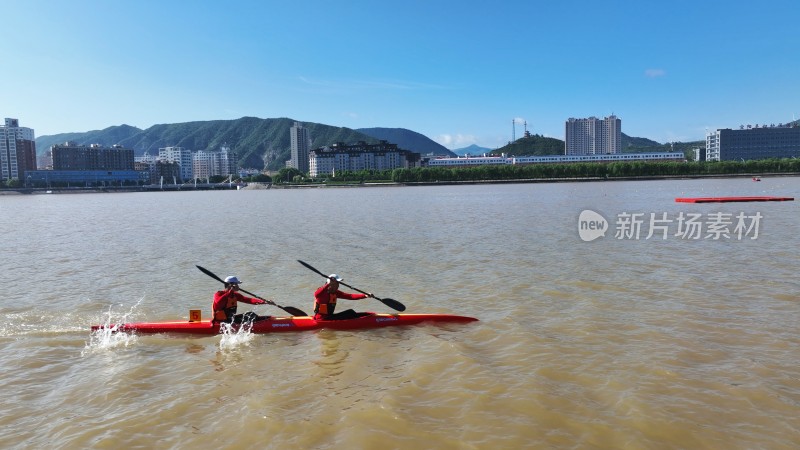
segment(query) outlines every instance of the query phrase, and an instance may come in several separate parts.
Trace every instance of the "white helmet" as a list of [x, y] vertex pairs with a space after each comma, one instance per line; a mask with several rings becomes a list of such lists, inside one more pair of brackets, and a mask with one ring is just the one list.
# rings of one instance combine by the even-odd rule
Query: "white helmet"
[[241, 283], [239, 279], [235, 276], [229, 276], [225, 278], [224, 282], [227, 284], [239, 284]]
[[335, 274], [331, 274], [327, 277], [330, 279], [333, 279], [339, 282], [343, 281], [343, 278], [337, 274], [333, 273]]

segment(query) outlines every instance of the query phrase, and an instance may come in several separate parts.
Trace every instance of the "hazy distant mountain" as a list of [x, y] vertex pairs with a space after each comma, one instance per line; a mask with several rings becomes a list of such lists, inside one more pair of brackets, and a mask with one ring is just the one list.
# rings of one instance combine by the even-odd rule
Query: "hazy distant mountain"
[[457, 149], [453, 149], [452, 152], [459, 156], [463, 156], [468, 155], [476, 156], [491, 153], [493, 149], [478, 146], [478, 145], [473, 144], [467, 147]]
[[397, 144], [399, 148], [425, 155], [432, 153], [435, 155], [444, 155], [453, 157], [455, 154], [443, 146], [423, 135], [413, 131], [401, 128], [363, 128], [354, 130], [380, 140], [385, 140], [390, 143]]
[[[133, 148], [136, 155], [142, 155], [145, 151], [157, 156], [159, 148], [170, 146], [184, 147], [193, 151], [202, 150], [217, 150], [222, 146], [227, 146], [239, 155], [240, 167], [265, 168], [275, 170], [285, 167], [285, 161], [290, 159], [290, 129], [296, 121], [288, 118], [270, 119], [263, 119], [252, 117], [244, 117], [236, 120], [219, 120], [155, 125], [145, 130], [125, 125], [115, 126], [100, 130], [78, 133], [67, 133], [36, 137], [37, 152], [41, 155], [52, 145], [72, 141], [80, 145], [97, 144], [108, 146], [119, 144], [128, 148]], [[339, 142], [354, 143], [361, 141], [377, 143], [377, 139], [351, 129], [306, 122], [301, 122], [309, 131], [312, 141], [312, 149]]]

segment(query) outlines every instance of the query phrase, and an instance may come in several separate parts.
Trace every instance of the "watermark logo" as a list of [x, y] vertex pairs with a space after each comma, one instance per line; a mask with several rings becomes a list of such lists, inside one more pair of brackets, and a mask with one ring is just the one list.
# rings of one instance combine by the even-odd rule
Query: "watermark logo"
[[596, 212], [591, 210], [584, 210], [580, 213], [579, 220], [579, 234], [581, 239], [586, 242], [592, 241], [600, 237], [604, 237], [608, 227], [608, 221], [603, 216]]
[[[762, 215], [759, 211], [753, 214], [713, 212], [704, 214], [696, 213], [688, 213], [681, 211], [671, 218], [667, 212], [657, 213], [634, 213], [624, 212], [617, 214], [614, 224], [615, 228], [614, 238], [620, 240], [641, 240], [660, 239], [665, 240], [669, 237], [685, 240], [743, 240], [747, 238], [753, 240], [758, 238]], [[593, 210], [583, 210], [579, 217], [579, 235], [583, 241], [588, 242], [605, 236], [609, 224], [603, 216]]]

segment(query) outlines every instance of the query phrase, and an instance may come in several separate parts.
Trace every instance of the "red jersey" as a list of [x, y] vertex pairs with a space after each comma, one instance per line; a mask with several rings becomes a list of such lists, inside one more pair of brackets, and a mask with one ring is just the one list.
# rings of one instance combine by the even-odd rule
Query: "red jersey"
[[261, 300], [245, 296], [232, 290], [215, 291], [212, 308], [213, 320], [225, 322], [231, 320], [236, 313], [238, 301], [254, 305], [263, 303]]
[[314, 310], [315, 314], [315, 318], [319, 318], [325, 316], [333, 314], [336, 306], [337, 299], [339, 298], [351, 300], [358, 300], [367, 298], [367, 295], [358, 293], [355, 294], [347, 293], [338, 290], [334, 293], [327, 292], [328, 284], [325, 284], [317, 289], [314, 294], [315, 300]]

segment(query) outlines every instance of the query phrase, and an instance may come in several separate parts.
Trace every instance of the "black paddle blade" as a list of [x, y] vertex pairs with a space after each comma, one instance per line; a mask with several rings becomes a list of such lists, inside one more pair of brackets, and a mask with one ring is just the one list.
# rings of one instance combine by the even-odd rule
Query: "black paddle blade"
[[307, 316], [309, 315], [304, 312], [296, 308], [289, 306], [283, 306], [275, 305], [277, 306], [293, 316]]
[[210, 271], [201, 266], [197, 265], [195, 266], [204, 273], [212, 278], [216, 279], [218, 281], [224, 283], [224, 280], [223, 280]]
[[301, 260], [297, 260], [300, 264], [312, 271], [326, 278], [327, 278], [327, 275], [324, 274], [312, 266], [308, 264]]
[[383, 303], [387, 306], [398, 311], [405, 311], [406, 309], [405, 305], [398, 301], [390, 298], [379, 298], [375, 297], [375, 298]]

